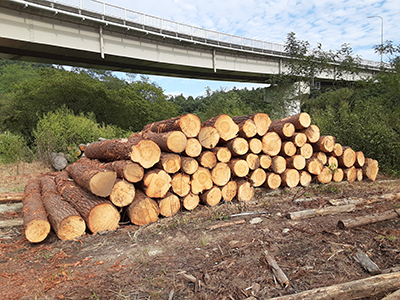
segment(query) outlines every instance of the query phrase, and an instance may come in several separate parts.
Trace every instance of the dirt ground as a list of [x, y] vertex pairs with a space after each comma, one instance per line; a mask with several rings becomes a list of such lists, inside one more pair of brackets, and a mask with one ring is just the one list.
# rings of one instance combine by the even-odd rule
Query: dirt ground
[[[31, 244], [24, 238], [22, 226], [0, 229], [0, 291], [1, 299], [238, 299], [267, 299], [324, 286], [347, 282], [372, 276], [353, 258], [357, 249], [364, 251], [382, 269], [400, 266], [400, 218], [384, 221], [343, 231], [337, 227], [337, 221], [400, 207], [400, 198], [394, 194], [400, 193], [400, 181], [379, 176], [376, 182], [365, 181], [352, 183], [313, 184], [306, 188], [280, 189], [276, 191], [257, 189], [254, 201], [249, 203], [229, 202], [213, 207], [200, 206], [191, 212], [182, 211], [172, 218], [161, 218], [156, 222], [141, 228], [130, 224], [124, 217], [117, 231], [94, 235], [88, 234], [74, 241], [60, 241], [53, 232], [43, 243]], [[378, 200], [358, 205], [354, 212], [296, 220], [288, 219], [288, 213], [313, 208], [330, 207], [329, 200], [352, 198]], [[47, 171], [45, 166], [20, 166], [18, 170], [0, 169], [0, 192], [21, 191], [28, 178], [34, 173]], [[275, 259], [290, 281], [289, 286], [285, 288], [278, 283], [265, 259], [265, 251]], [[0, 220], [22, 217], [22, 212], [0, 214]], [[381, 299], [383, 295], [362, 299]], [[385, 199], [379, 196], [393, 194]], [[192, 282], [190, 276], [197, 279]]]

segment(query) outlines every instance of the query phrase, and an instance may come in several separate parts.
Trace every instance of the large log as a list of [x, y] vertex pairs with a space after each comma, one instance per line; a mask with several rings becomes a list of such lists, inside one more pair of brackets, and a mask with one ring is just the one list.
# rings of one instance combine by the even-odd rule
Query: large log
[[340, 167], [345, 168], [349, 168], [353, 166], [356, 160], [356, 154], [354, 150], [352, 148], [348, 147], [343, 147], [343, 152], [341, 156], [338, 156], [338, 163]]
[[181, 207], [180, 200], [178, 196], [174, 194], [169, 192], [165, 197], [157, 201], [160, 210], [160, 214], [165, 217], [171, 217], [177, 214]]
[[144, 126], [143, 131], [151, 131], [157, 133], [161, 133], [173, 131], [181, 131], [189, 138], [197, 136], [199, 132], [201, 127], [201, 123], [200, 119], [196, 115], [190, 114], [185, 114], [187, 115], [180, 116], [166, 120], [158, 121]]
[[262, 150], [262, 141], [260, 139], [256, 138], [253, 138], [248, 141], [249, 147], [249, 151], [255, 154], [259, 154]]
[[233, 156], [238, 156], [243, 155], [247, 153], [249, 149], [249, 146], [247, 140], [243, 138], [239, 137], [235, 138], [234, 138], [226, 143], [226, 145], [231, 152]]
[[111, 193], [109, 197], [110, 200], [115, 206], [120, 207], [124, 207], [129, 205], [133, 202], [135, 195], [136, 190], [134, 185], [131, 183], [123, 179], [117, 179], [116, 183], [114, 185]]
[[379, 213], [358, 217], [353, 217], [348, 219], [340, 220], [339, 221], [337, 225], [340, 229], [349, 229], [357, 227], [382, 221], [393, 219], [399, 217], [400, 217], [400, 209], [393, 209], [395, 210], [390, 210]]
[[279, 153], [279, 155], [283, 156], [288, 157], [295, 155], [297, 149], [293, 142], [289, 141], [286, 141], [282, 143], [281, 150]]
[[181, 203], [182, 207], [189, 211], [194, 209], [199, 205], [200, 199], [199, 195], [197, 194], [190, 193], [181, 199]]
[[151, 198], [161, 198], [165, 197], [171, 186], [171, 179], [170, 175], [163, 170], [159, 169], [153, 169], [146, 172], [143, 179], [143, 189], [147, 196]]
[[353, 183], [357, 178], [357, 170], [353, 165], [352, 167], [344, 169], [344, 177], [349, 183]]
[[320, 136], [320, 137], [313, 145], [314, 151], [326, 152], [329, 153], [333, 151], [334, 149], [336, 139], [332, 136]]
[[344, 178], [344, 172], [342, 168], [335, 168], [337, 169], [333, 170], [333, 176], [332, 180], [335, 182], [341, 182]]
[[298, 185], [299, 183], [300, 177], [299, 172], [295, 169], [286, 169], [281, 175], [282, 184], [287, 187], [292, 188]]
[[304, 169], [306, 165], [306, 161], [304, 157], [301, 155], [296, 155], [286, 158], [286, 166], [287, 168], [300, 170]]
[[211, 174], [209, 170], [203, 167], [199, 167], [197, 171], [192, 175], [191, 186], [191, 192], [194, 194], [198, 194], [204, 191], [204, 190], [208, 190], [212, 188], [213, 184], [212, 178]]
[[302, 155], [305, 159], [309, 159], [313, 154], [313, 148], [311, 144], [307, 143], [305, 143], [302, 147], [298, 148], [296, 154]]
[[317, 181], [320, 183], [326, 184], [332, 181], [332, 177], [333, 177], [332, 171], [329, 167], [325, 166], [324, 165], [321, 171], [316, 177]]
[[327, 165], [328, 159], [327, 155], [323, 152], [314, 152], [312, 156], [313, 157], [314, 157], [320, 160], [324, 166], [326, 163]]
[[201, 166], [209, 169], [213, 169], [217, 163], [217, 158], [215, 154], [211, 151], [203, 151], [197, 159], [198, 162]]
[[160, 160], [156, 165], [155, 167], [161, 169], [170, 174], [173, 174], [177, 172], [181, 169], [181, 156], [177, 154], [171, 153], [162, 152], [161, 155]]
[[218, 162], [216, 165], [212, 170], [211, 173], [212, 180], [214, 184], [218, 186], [222, 186], [226, 185], [229, 181], [231, 177], [231, 171], [227, 163]]
[[379, 170], [378, 161], [370, 158], [366, 158], [365, 162], [362, 168], [363, 172], [363, 175], [372, 181], [375, 181]]
[[201, 194], [200, 195], [200, 202], [206, 205], [213, 206], [217, 205], [220, 201], [222, 197], [222, 194], [220, 188], [217, 186], [213, 186], [212, 188], [208, 190]]
[[256, 114], [240, 116], [233, 117], [233, 120], [238, 123], [242, 122], [245, 120], [249, 119], [253, 120], [256, 126], [257, 133], [260, 137], [267, 133], [268, 130], [271, 123], [271, 120], [268, 114], [262, 113], [254, 113]]
[[188, 174], [178, 173], [173, 176], [171, 183], [172, 191], [177, 195], [181, 197], [188, 195], [191, 189], [190, 181], [191, 179], [189, 175]]
[[266, 154], [272, 156], [273, 156], [277, 155], [280, 151], [282, 143], [282, 141], [278, 134], [275, 132], [267, 132], [262, 138], [262, 151]]
[[55, 180], [51, 177], [45, 176], [40, 178], [42, 201], [46, 210], [49, 220], [54, 231], [61, 240], [71, 240], [80, 237], [85, 233], [86, 227], [85, 222], [79, 214], [68, 202], [64, 201], [57, 190]]
[[95, 195], [102, 197], [107, 197], [110, 195], [116, 179], [116, 173], [107, 169], [99, 168], [93, 165], [84, 163], [73, 163], [66, 168], [68, 175], [79, 185]]
[[190, 157], [197, 157], [201, 154], [202, 148], [202, 146], [200, 142], [197, 138], [191, 138], [187, 139], [187, 144], [185, 150], [185, 154]]
[[230, 150], [226, 147], [216, 147], [211, 150], [215, 155], [218, 161], [221, 162], [225, 162], [225, 163], [229, 162], [232, 156], [232, 154]]
[[148, 197], [141, 191], [137, 190], [134, 201], [130, 204], [127, 210], [130, 219], [132, 223], [136, 225], [143, 226], [154, 222], [158, 220], [158, 216], [160, 212], [159, 206], [158, 206], [157, 202], [152, 199]]
[[226, 185], [222, 187], [221, 191], [222, 195], [222, 199], [229, 202], [233, 200], [236, 197], [237, 193], [237, 182], [233, 180], [231, 181], [229, 181]]
[[257, 133], [257, 129], [256, 125], [254, 121], [250, 119], [248, 119], [241, 122], [242, 123], [237, 123], [239, 127], [239, 135], [240, 137], [248, 139], [254, 137]]
[[271, 123], [271, 124], [268, 131], [271, 132], [275, 132], [283, 139], [287, 139], [294, 135], [295, 129], [294, 125], [292, 123], [284, 122], [279, 121], [281, 120], [276, 120]]
[[320, 130], [318, 126], [314, 125], [310, 125], [308, 128], [298, 131], [305, 134], [306, 134], [308, 143], [313, 143], [317, 142], [320, 137]]
[[311, 123], [311, 118], [309, 114], [304, 112], [301, 113], [283, 118], [277, 121], [284, 123], [292, 123], [294, 126], [296, 130], [300, 130], [305, 129], [309, 127]]
[[237, 191], [237, 198], [239, 202], [247, 202], [253, 199], [253, 198], [255, 194], [255, 190], [254, 188], [249, 181], [242, 179], [241, 179], [237, 181], [238, 190]]
[[250, 179], [252, 186], [257, 187], [261, 186], [266, 180], [266, 173], [263, 169], [259, 168], [256, 169], [250, 173]]
[[320, 174], [323, 168], [323, 164], [322, 163], [318, 158], [312, 157], [311, 158], [306, 160], [306, 169], [309, 173], [313, 175], [317, 175]]
[[284, 157], [280, 156], [275, 156], [273, 157], [272, 158], [272, 162], [270, 168], [272, 171], [278, 174], [282, 174], [286, 169], [286, 160]]
[[228, 164], [233, 174], [238, 177], [244, 177], [248, 175], [249, 171], [249, 167], [247, 161], [242, 159], [236, 158], [237, 159], [232, 159]]
[[210, 126], [206, 126], [202, 127], [199, 133], [198, 138], [199, 141], [203, 148], [210, 149], [215, 148], [218, 143], [220, 139], [220, 135], [217, 130], [214, 127]]
[[137, 163], [133, 162], [130, 160], [117, 160], [119, 161], [115, 161], [104, 164], [104, 167], [115, 172], [116, 172], [118, 178], [123, 178], [132, 183], [136, 183], [142, 180], [144, 175], [144, 170], [142, 166], [141, 166]]
[[325, 287], [320, 287], [312, 290], [304, 291], [299, 293], [273, 298], [270, 300], [304, 300], [308, 299], [319, 300], [324, 300], [329, 299], [336, 300], [347, 299], [345, 300], [368, 298], [389, 293], [395, 291], [400, 288], [400, 272], [378, 275], [354, 281], [339, 284]]
[[156, 133], [150, 131], [146, 132], [143, 132], [142, 136], [147, 140], [151, 140], [159, 146], [162, 151], [167, 152], [180, 153], [186, 150], [187, 144], [187, 137], [180, 131], [173, 131], [162, 133]]
[[23, 208], [23, 213], [24, 229], [26, 238], [32, 243], [38, 243], [43, 241], [48, 235], [51, 229], [51, 226], [48, 220], [45, 208], [42, 202], [41, 197], [40, 178], [34, 178], [29, 180], [25, 186], [24, 195], [22, 200]]
[[282, 181], [280, 175], [275, 173], [269, 172], [271, 173], [266, 173], [266, 180], [262, 186], [263, 187], [269, 189], [276, 189], [280, 187]]
[[187, 174], [191, 175], [196, 172], [199, 166], [197, 160], [191, 157], [183, 157], [182, 155], [181, 160], [181, 170]]
[[211, 126], [215, 128], [219, 134], [221, 139], [225, 140], [223, 141], [228, 141], [236, 137], [238, 133], [239, 129], [238, 125], [232, 120], [232, 118], [227, 115], [223, 114], [214, 117], [202, 123], [202, 127]]
[[112, 205], [110, 201], [94, 195], [81, 187], [69, 178], [67, 172], [62, 172], [55, 177], [57, 189], [65, 201], [69, 202], [85, 221], [88, 228], [94, 234], [100, 231], [113, 230], [117, 229], [120, 219], [120, 215], [116, 208]]

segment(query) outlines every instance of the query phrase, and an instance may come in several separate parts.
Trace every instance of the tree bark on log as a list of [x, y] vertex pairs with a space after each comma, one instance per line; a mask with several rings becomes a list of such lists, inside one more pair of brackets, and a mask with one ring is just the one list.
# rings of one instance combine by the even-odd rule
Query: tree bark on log
[[88, 191], [98, 196], [103, 197], [107, 197], [110, 195], [116, 179], [116, 173], [107, 169], [99, 168], [93, 165], [84, 163], [74, 163], [65, 168], [70, 177], [79, 185]]
[[214, 127], [210, 126], [206, 126], [202, 127], [199, 133], [198, 138], [199, 141], [203, 148], [210, 149], [215, 148], [218, 143], [220, 139], [220, 135], [216, 129]]
[[181, 157], [181, 170], [186, 173], [186, 174], [191, 175], [196, 172], [199, 166], [197, 160], [191, 157]]
[[69, 202], [73, 207], [82, 217], [85, 221], [88, 228], [91, 232], [95, 234], [100, 231], [113, 230], [117, 229], [120, 219], [120, 215], [116, 208], [112, 205], [110, 201], [94, 195], [81, 187], [68, 177], [67, 172], [61, 172], [56, 178], [57, 189], [65, 201]]
[[375, 181], [379, 170], [378, 161], [370, 158], [366, 158], [365, 163], [362, 169], [363, 171], [363, 175], [372, 181]]
[[371, 275], [374, 275], [381, 274], [381, 271], [379, 267], [370, 259], [368, 255], [359, 249], [358, 249], [355, 254], [354, 259], [361, 264], [364, 269], [368, 271]]
[[116, 206], [119, 207], [124, 207], [130, 205], [133, 201], [135, 197], [135, 191], [136, 193], [135, 187], [133, 184], [125, 180], [121, 179], [117, 179], [116, 183], [114, 185], [111, 193], [109, 197], [111, 202]]
[[266, 260], [270, 267], [272, 268], [273, 272], [282, 286], [286, 288], [287, 287], [289, 286], [289, 280], [285, 274], [281, 269], [274, 258], [267, 254], [266, 255]]
[[150, 140], [157, 144], [163, 152], [181, 153], [186, 150], [187, 144], [187, 137], [180, 131], [173, 131], [162, 133], [156, 133], [149, 131], [147, 132], [143, 132], [142, 136], [147, 140]]
[[160, 210], [157, 202], [145, 195], [142, 191], [138, 190], [136, 193], [134, 201], [130, 204], [127, 210], [130, 219], [132, 223], [139, 226], [143, 226], [157, 221]]
[[232, 118], [227, 115], [223, 114], [222, 115], [216, 116], [202, 123], [202, 127], [211, 126], [215, 128], [219, 134], [221, 139], [225, 140], [223, 141], [228, 141], [236, 137], [238, 133], [239, 129], [238, 125], [232, 120]]
[[210, 172], [207, 168], [199, 167], [197, 171], [192, 175], [191, 186], [191, 192], [194, 194], [198, 194], [204, 191], [204, 190], [208, 190], [212, 188], [213, 184], [212, 177]]
[[273, 157], [272, 158], [272, 162], [270, 168], [272, 171], [278, 174], [282, 174], [286, 169], [286, 160], [284, 157], [280, 156], [275, 156]]
[[301, 155], [296, 155], [286, 158], [286, 167], [292, 169], [300, 170], [304, 169], [306, 165], [306, 161], [304, 157]]
[[242, 122], [245, 120], [249, 119], [253, 120], [256, 126], [257, 133], [260, 137], [266, 134], [268, 130], [271, 123], [271, 120], [268, 114], [262, 113], [254, 113], [256, 114], [240, 116], [233, 117], [233, 120], [238, 123]]
[[306, 143], [307, 143], [307, 136], [303, 133], [299, 132], [295, 132], [293, 136], [288, 139], [293, 142], [295, 146], [300, 148], [301, 147]]
[[232, 156], [232, 154], [230, 150], [226, 147], [216, 147], [211, 150], [215, 155], [218, 161], [221, 162], [225, 162], [225, 163], [229, 162]]
[[226, 143], [226, 145], [231, 152], [232, 154], [232, 156], [238, 156], [243, 155], [247, 153], [249, 149], [248, 142], [244, 138], [238, 137], [236, 138], [234, 138]]
[[198, 157], [201, 153], [202, 149], [202, 145], [201, 144], [197, 138], [191, 138], [187, 139], [187, 144], [185, 150], [185, 154], [190, 157]]
[[249, 172], [249, 168], [248, 164], [245, 160], [236, 158], [238, 159], [232, 159], [228, 164], [233, 174], [238, 177], [243, 177], [247, 176]]
[[281, 150], [279, 153], [279, 155], [287, 157], [290, 157], [296, 154], [297, 149], [293, 142], [289, 141], [286, 141], [282, 143]]
[[300, 176], [298, 171], [295, 169], [286, 169], [281, 175], [282, 184], [290, 188], [292, 188], [298, 185], [300, 180]]
[[272, 156], [277, 156], [280, 151], [282, 143], [282, 141], [278, 134], [275, 132], [267, 132], [262, 138], [262, 151], [266, 154]]
[[260, 139], [256, 138], [253, 138], [248, 141], [249, 145], [249, 151], [255, 154], [259, 154], [262, 150], [262, 141]]
[[229, 202], [233, 200], [236, 197], [237, 193], [237, 182], [233, 180], [231, 181], [229, 181], [226, 185], [222, 187], [221, 191], [223, 200]]
[[305, 129], [309, 127], [311, 123], [311, 118], [309, 114], [304, 112], [301, 113], [283, 118], [279, 120], [276, 121], [278, 121], [286, 123], [292, 123], [294, 126], [296, 130], [301, 130]]
[[231, 171], [227, 163], [223, 163], [221, 162], [216, 164], [216, 166], [212, 169], [211, 174], [212, 180], [214, 184], [218, 186], [222, 186], [226, 185], [229, 181], [231, 177]]
[[171, 183], [172, 191], [177, 195], [181, 197], [184, 197], [190, 193], [191, 187], [190, 182], [191, 178], [188, 174], [178, 173], [173, 176]]
[[184, 133], [188, 138], [196, 137], [199, 132], [201, 127], [201, 123], [200, 119], [196, 115], [190, 114], [185, 114], [187, 115], [180, 116], [166, 120], [158, 121], [144, 126], [143, 131], [151, 131], [157, 133], [163, 133], [173, 131], [180, 131]]
[[179, 197], [174, 194], [169, 192], [165, 197], [157, 201], [160, 210], [160, 214], [165, 217], [171, 217], [177, 214], [180, 209], [181, 206]]
[[324, 152], [329, 153], [333, 151], [334, 149], [336, 139], [332, 136], [320, 136], [320, 137], [313, 145], [314, 151], [319, 152]]
[[272, 163], [272, 158], [268, 155], [264, 154], [260, 154], [262, 155], [259, 155], [259, 159], [261, 168], [266, 169], [270, 168], [270, 167]]
[[398, 289], [398, 290], [392, 293], [381, 299], [382, 300], [396, 300], [400, 299], [400, 289]]
[[259, 168], [256, 169], [250, 173], [250, 179], [252, 186], [257, 187], [262, 186], [266, 180], [266, 173], [263, 169]]
[[211, 151], [203, 151], [197, 159], [198, 162], [201, 166], [209, 169], [213, 169], [217, 163], [217, 158], [215, 154]]
[[239, 202], [247, 202], [253, 199], [255, 192], [254, 188], [251, 184], [251, 183], [245, 180], [242, 179], [237, 181], [238, 190], [237, 191], [237, 198]]
[[59, 239], [64, 240], [71, 240], [81, 236], [85, 233], [86, 227], [85, 222], [79, 214], [68, 202], [64, 201], [57, 190], [54, 178], [46, 176], [39, 179], [41, 188], [42, 200], [52, 227]]
[[220, 201], [222, 197], [222, 194], [220, 188], [216, 186], [213, 186], [212, 188], [208, 190], [201, 194], [200, 195], [200, 202], [206, 205], [213, 206], [217, 205]]
[[305, 159], [308, 159], [312, 157], [313, 153], [313, 148], [311, 144], [307, 143], [305, 143], [302, 147], [298, 148], [296, 154], [302, 155]]
[[33, 178], [28, 181], [25, 187], [24, 194], [22, 201], [23, 207], [23, 213], [24, 229], [26, 238], [32, 243], [38, 243], [43, 241], [48, 235], [51, 229], [51, 226], [48, 220], [45, 208], [41, 199], [40, 178]]
[[248, 139], [254, 137], [257, 133], [257, 129], [256, 125], [254, 121], [250, 119], [248, 119], [240, 123], [237, 123], [239, 127], [239, 136], [243, 138]]
[[349, 147], [343, 147], [343, 152], [341, 156], [338, 156], [338, 163], [341, 168], [349, 168], [353, 166], [356, 160], [356, 155], [354, 150]]
[[189, 193], [189, 194], [182, 198], [181, 200], [181, 204], [185, 209], [190, 211], [195, 209], [199, 204], [200, 200], [199, 195], [191, 193]]
[[306, 187], [309, 186], [312, 180], [312, 177], [310, 173], [306, 171], [302, 170], [304, 171], [300, 171], [299, 174], [300, 176], [299, 183], [302, 187]]
[[115, 161], [108, 163], [105, 164], [104, 167], [109, 170], [116, 172], [118, 178], [123, 178], [127, 180], [128, 182], [135, 183], [140, 182], [143, 178], [144, 174], [144, 170], [142, 166], [141, 166], [137, 163], [133, 162], [130, 160], [117, 160], [119, 161]]
[[307, 129], [300, 130], [299, 132], [306, 134], [307, 138], [307, 142], [312, 144], [318, 141], [320, 137], [320, 130], [318, 126], [314, 125], [310, 125]]
[[280, 187], [282, 181], [280, 175], [270, 172], [272, 173], [266, 173], [266, 180], [262, 187], [269, 189], [276, 189]]
[[309, 218], [319, 216], [330, 215], [344, 213], [350, 212], [355, 210], [356, 206], [353, 204], [348, 204], [350, 205], [332, 206], [328, 207], [319, 209], [311, 209], [294, 212], [289, 213], [289, 218], [293, 220], [296, 220]]
[[400, 209], [393, 209], [395, 210], [390, 210], [379, 213], [358, 217], [354, 217], [349, 219], [340, 220], [337, 225], [340, 229], [349, 229], [354, 228], [360, 226], [366, 225], [400, 217]]
[[170, 174], [173, 174], [177, 172], [181, 169], [181, 156], [177, 154], [171, 153], [162, 152], [161, 155], [160, 160], [156, 165], [155, 167], [161, 169]]
[[169, 190], [171, 186], [171, 179], [170, 175], [163, 170], [159, 169], [154, 169], [145, 173], [143, 180], [143, 190], [148, 197], [153, 198], [164, 198]]
[[308, 299], [319, 300], [333, 299], [331, 300], [352, 299], [358, 299], [381, 295], [395, 291], [400, 288], [400, 272], [394, 273], [373, 276], [358, 280], [335, 285], [326, 287], [322, 287], [311, 290], [300, 292], [300, 293], [273, 298], [270, 300], [304, 300]]

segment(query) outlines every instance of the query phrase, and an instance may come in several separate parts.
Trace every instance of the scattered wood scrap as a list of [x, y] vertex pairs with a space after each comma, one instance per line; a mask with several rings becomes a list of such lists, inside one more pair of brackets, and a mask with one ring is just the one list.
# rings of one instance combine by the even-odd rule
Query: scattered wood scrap
[[287, 288], [289, 285], [289, 280], [285, 274], [279, 266], [276, 261], [273, 257], [269, 255], [267, 251], [265, 251], [265, 258], [267, 262], [271, 268], [274, 274], [277, 278], [280, 284], [285, 288]]
[[11, 193], [1, 193], [0, 196], [0, 203], [9, 202], [17, 202], [22, 201], [23, 195], [23, 193], [13, 193], [9, 192]]
[[293, 220], [296, 220], [310, 218], [318, 216], [329, 215], [330, 215], [349, 212], [354, 211], [356, 207], [354, 204], [350, 204], [346, 205], [330, 207], [329, 207], [318, 209], [311, 209], [289, 213], [288, 217]]
[[339, 220], [339, 221], [337, 225], [340, 229], [349, 229], [360, 226], [374, 223], [395, 218], [400, 217], [400, 209], [392, 209], [394, 210], [389, 210], [381, 213], [377, 213], [365, 216], [357, 217], [355, 217], [343, 220]]
[[361, 264], [363, 268], [373, 275], [381, 274], [382, 271], [380, 270], [379, 266], [374, 263], [369, 257], [366, 253], [359, 249], [358, 249], [355, 254], [354, 258], [357, 262]]
[[246, 222], [244, 219], [241, 220], [229, 222], [226, 222], [214, 225], [207, 228], [209, 230], [214, 230], [219, 228], [226, 227], [239, 224], [242, 224]]
[[13, 227], [22, 226], [24, 225], [23, 220], [22, 218], [15, 218], [8, 220], [0, 221], [0, 229], [2, 228]]

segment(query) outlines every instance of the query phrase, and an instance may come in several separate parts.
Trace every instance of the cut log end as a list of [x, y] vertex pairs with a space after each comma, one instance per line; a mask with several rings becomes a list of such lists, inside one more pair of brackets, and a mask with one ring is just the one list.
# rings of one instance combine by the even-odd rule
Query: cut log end
[[238, 201], [243, 202], [247, 202], [252, 200], [255, 194], [255, 192], [254, 188], [249, 181], [240, 180], [237, 184], [238, 184], [237, 197]]
[[101, 197], [106, 197], [110, 195], [112, 191], [116, 178], [116, 173], [111, 171], [108, 171], [104, 172], [100, 172], [96, 174], [91, 178], [90, 183], [90, 191], [94, 194]]
[[112, 204], [108, 203], [104, 203], [99, 205], [98, 205], [91, 210], [89, 215], [89, 219], [88, 226], [91, 232], [95, 234], [101, 231], [112, 231], [118, 229], [118, 224], [120, 220], [120, 215], [116, 208]]
[[209, 126], [204, 126], [206, 127], [202, 127], [199, 133], [198, 138], [199, 141], [202, 146], [203, 147], [207, 149], [211, 149], [215, 147], [218, 143], [220, 139], [220, 135], [217, 130], [213, 127]]
[[200, 200], [200, 197], [196, 194], [190, 193], [182, 199], [182, 205], [185, 209], [190, 211], [195, 209], [199, 204]]
[[228, 202], [231, 201], [236, 197], [237, 193], [237, 182], [235, 181], [229, 181], [222, 189], [222, 196], [223, 200], [228, 201]]
[[132, 147], [132, 151], [130, 156], [132, 161], [139, 163], [143, 168], [147, 169], [153, 167], [160, 159], [161, 154], [161, 150], [159, 146], [155, 143], [153, 141], [147, 140], [142, 140], [136, 145]]
[[25, 235], [28, 240], [32, 243], [37, 243], [41, 242], [47, 237], [50, 232], [51, 228], [50, 223], [46, 220], [34, 220], [27, 224], [26, 223], [25, 230]]
[[135, 188], [133, 184], [128, 182], [124, 180], [118, 180], [115, 184], [110, 195], [110, 199], [113, 204], [118, 207], [123, 207], [127, 206], [133, 202], [135, 195]]
[[160, 210], [160, 214], [165, 217], [171, 217], [177, 214], [180, 209], [181, 206], [179, 197], [175, 195], [172, 193], [168, 193], [165, 198], [162, 199], [158, 201], [159, 208]]
[[187, 114], [181, 117], [180, 118], [180, 122], [179, 120], [181, 130], [188, 138], [192, 138], [197, 136], [201, 128], [201, 123], [200, 118], [195, 115], [191, 114]]
[[81, 236], [85, 233], [86, 228], [86, 224], [82, 217], [78, 216], [68, 216], [70, 217], [64, 219], [61, 223], [58, 230], [57, 235], [61, 240], [72, 240]]
[[190, 157], [198, 157], [201, 153], [202, 149], [202, 145], [201, 144], [197, 138], [190, 138], [187, 140], [187, 144], [185, 150], [185, 154]]
[[160, 211], [158, 204], [152, 199], [148, 197], [142, 192], [137, 192], [134, 202], [128, 207], [128, 215], [132, 223], [139, 226], [144, 226], [150, 223], [157, 222]]

